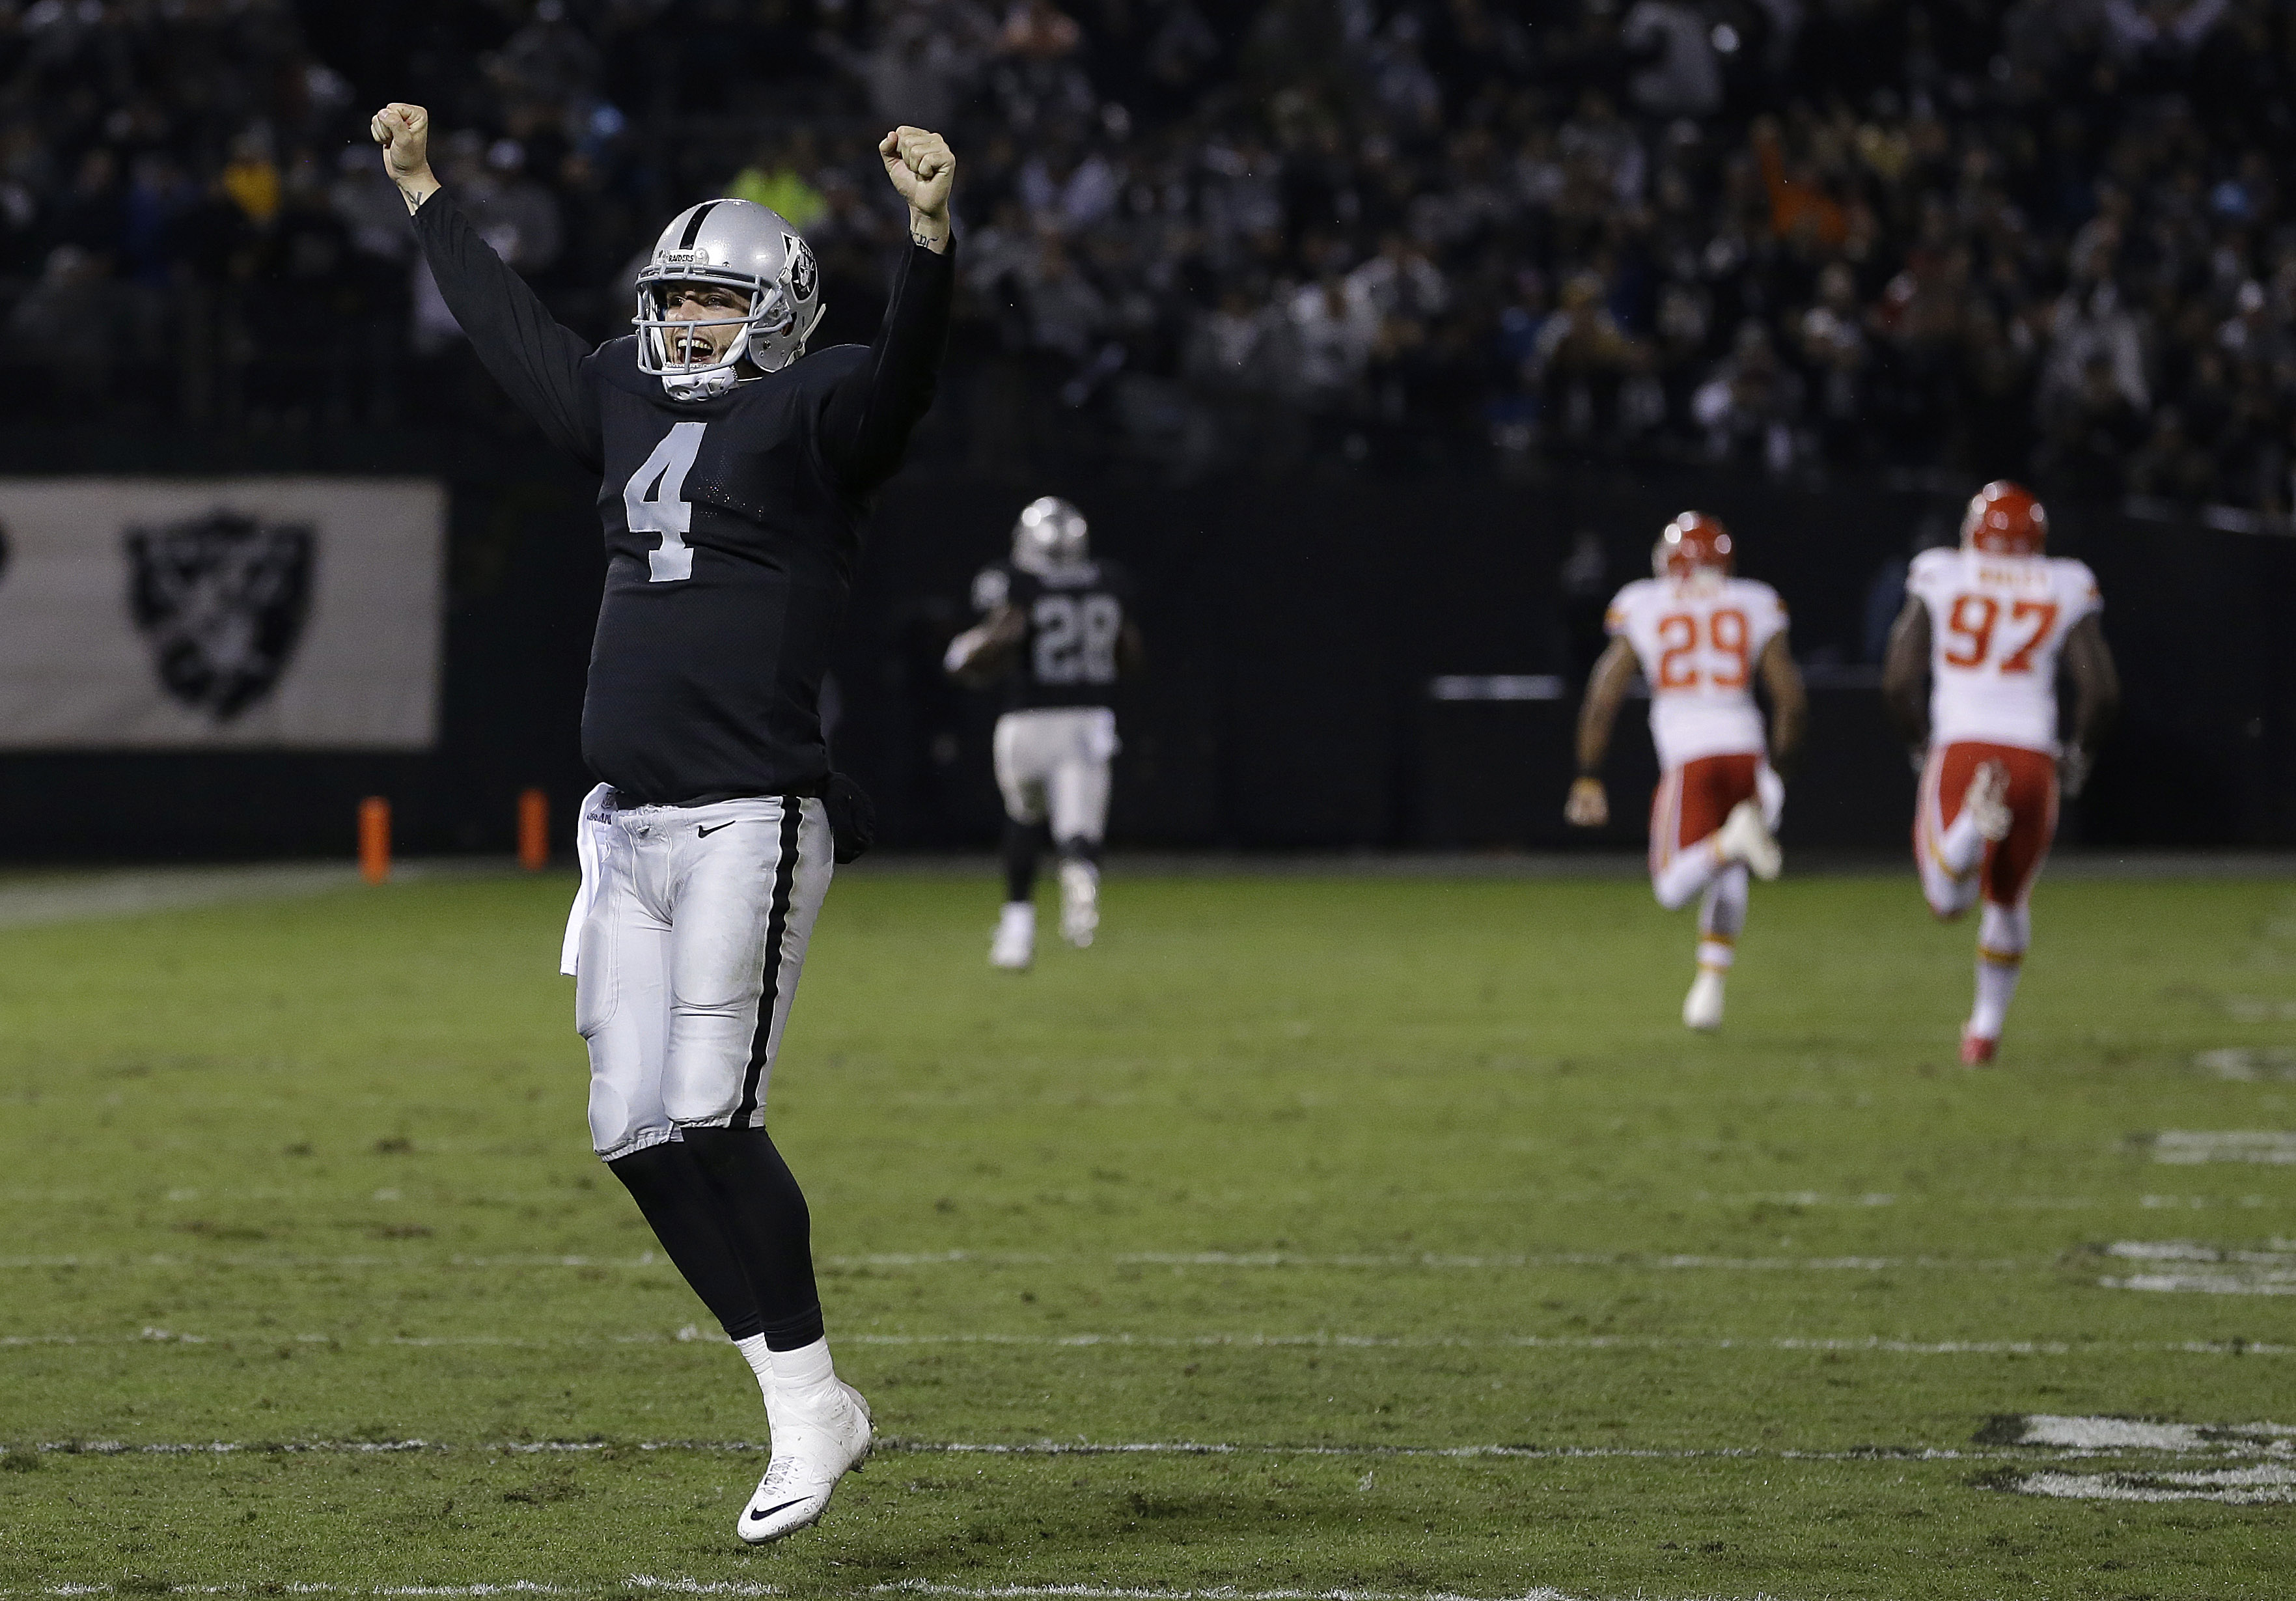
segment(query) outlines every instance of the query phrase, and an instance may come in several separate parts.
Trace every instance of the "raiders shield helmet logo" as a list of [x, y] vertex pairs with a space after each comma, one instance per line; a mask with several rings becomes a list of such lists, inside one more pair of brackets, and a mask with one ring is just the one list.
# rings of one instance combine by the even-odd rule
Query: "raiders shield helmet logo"
[[815, 259], [803, 239], [785, 232], [783, 235], [788, 265], [788, 280], [792, 296], [800, 302], [809, 302], [815, 298], [817, 287], [817, 275]]
[[248, 514], [220, 509], [155, 530], [130, 529], [124, 538], [130, 568], [129, 606], [135, 625], [150, 644], [161, 683], [172, 698], [223, 723], [231, 719], [270, 691], [293, 653], [307, 619], [312, 586], [316, 539], [307, 525], [261, 522]]

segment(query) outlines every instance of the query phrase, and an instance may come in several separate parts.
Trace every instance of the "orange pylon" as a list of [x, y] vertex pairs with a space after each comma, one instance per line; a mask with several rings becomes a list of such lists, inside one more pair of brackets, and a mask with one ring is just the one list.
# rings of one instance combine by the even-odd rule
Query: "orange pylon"
[[529, 871], [538, 871], [546, 866], [549, 860], [546, 794], [539, 788], [529, 788], [521, 792], [518, 802], [518, 858], [522, 867]]
[[358, 840], [361, 875], [368, 884], [381, 884], [390, 878], [391, 863], [391, 820], [390, 802], [384, 797], [372, 796], [361, 800], [358, 812]]

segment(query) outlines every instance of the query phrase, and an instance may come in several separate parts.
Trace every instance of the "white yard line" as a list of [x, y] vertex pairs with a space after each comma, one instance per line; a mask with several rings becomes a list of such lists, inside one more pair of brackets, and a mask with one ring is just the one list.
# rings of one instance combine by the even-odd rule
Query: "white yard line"
[[2237, 1162], [2283, 1165], [2296, 1164], [2296, 1132], [2274, 1130], [2228, 1130], [2210, 1131], [2164, 1130], [2153, 1137], [2153, 1161], [2171, 1165], [2195, 1165], [2212, 1162]]
[[[906, 1268], [955, 1265], [1086, 1268], [1109, 1265], [1244, 1269], [1500, 1270], [1592, 1268], [1631, 1271], [1880, 1272], [1898, 1269], [1999, 1272], [2053, 1266], [2046, 1259], [1968, 1259], [1926, 1256], [1739, 1257], [1619, 1252], [1316, 1254], [1286, 1252], [1120, 1252], [1103, 1257], [998, 1250], [825, 1256], [816, 1260], [829, 1268]], [[107, 1256], [69, 1254], [0, 1256], [0, 1270], [76, 1268], [306, 1270], [312, 1268], [385, 1268], [428, 1272], [445, 1267], [490, 1269], [627, 1268], [668, 1269], [667, 1257], [648, 1251], [633, 1257], [566, 1255], [455, 1255], [444, 1258], [417, 1253], [324, 1257], [252, 1254]]]
[[2256, 1082], [2268, 1080], [2296, 1080], [2296, 1050], [2284, 1047], [2242, 1047], [2219, 1048], [2201, 1053], [2194, 1058], [2194, 1066], [2216, 1078], [2234, 1082]]
[[2251, 1295], [2296, 1295], [2296, 1252], [2284, 1250], [2244, 1250], [2219, 1247], [2190, 1241], [2120, 1241], [2105, 1247], [2107, 1255], [2152, 1264], [2169, 1264], [2147, 1272], [2100, 1277], [2102, 1287], [2157, 1293]]
[[2027, 1415], [2017, 1445], [2054, 1447], [2083, 1451], [2128, 1449], [2186, 1451], [2246, 1443], [2277, 1451], [2296, 1441], [2296, 1428], [2268, 1423], [2237, 1424], [2197, 1424], [2113, 1416], [2046, 1415]]
[[228, 903], [301, 897], [357, 884], [357, 869], [350, 864], [310, 863], [216, 867], [185, 867], [0, 879], [0, 931], [81, 921], [132, 916]]
[[[1012, 1442], [922, 1441], [887, 1436], [875, 1441], [880, 1453], [1060, 1458], [1083, 1457], [1336, 1457], [1356, 1459], [1574, 1459], [1843, 1461], [1946, 1461], [2026, 1459], [2015, 1449], [1883, 1447], [1827, 1450], [1765, 1447], [1652, 1448], [1490, 1444], [1423, 1447], [1355, 1442], [1297, 1444], [1183, 1441], [1098, 1442], [1082, 1440]], [[509, 1455], [580, 1455], [613, 1449], [717, 1455], [764, 1455], [770, 1449], [765, 1441], [668, 1441], [622, 1442], [591, 1441], [497, 1441], [470, 1444], [411, 1439], [389, 1441], [123, 1442], [116, 1441], [43, 1442], [0, 1449], [0, 1455], [9, 1450], [94, 1457], [269, 1455], [379, 1456], [467, 1452]]]
[[2234, 1505], [2296, 1503], [2296, 1470], [2273, 1466], [2194, 1472], [2080, 1474], [2050, 1472], [2022, 1475], [2006, 1487], [2019, 1493], [2059, 1498], [2152, 1503], [2207, 1501]]
[[[1088, 1350], [1289, 1350], [1690, 1351], [1842, 1353], [1954, 1357], [2070, 1357], [2138, 1354], [2261, 1357], [2296, 1354], [2296, 1345], [2261, 1342], [2009, 1340], [1917, 1340], [1868, 1336], [1398, 1335], [1315, 1332], [1292, 1334], [1235, 1333], [1163, 1335], [1114, 1332], [1082, 1332], [1061, 1334], [982, 1332], [926, 1334], [857, 1332], [839, 1335], [840, 1345], [901, 1348], [972, 1346]], [[137, 1333], [53, 1333], [0, 1335], [0, 1347], [111, 1346], [139, 1343], [233, 1346], [294, 1343], [414, 1348], [500, 1347], [541, 1350], [603, 1345], [647, 1345], [689, 1342], [726, 1343], [723, 1334], [689, 1325], [676, 1331], [542, 1336], [479, 1334], [425, 1335], [351, 1335], [308, 1332], [189, 1333], [152, 1326]]]
[[[1486, 1598], [1443, 1590], [1399, 1591], [1342, 1589], [1242, 1589], [1227, 1586], [1202, 1589], [1097, 1584], [968, 1586], [914, 1580], [876, 1585], [862, 1594], [947, 1597], [961, 1601], [1593, 1601], [1547, 1586]], [[375, 1597], [472, 1597], [583, 1595], [633, 1589], [670, 1595], [770, 1597], [785, 1593], [777, 1586], [751, 1581], [714, 1580], [631, 1574], [617, 1581], [577, 1586], [523, 1580], [463, 1585], [345, 1585], [320, 1582], [290, 1582], [277, 1586], [254, 1581], [226, 1585], [170, 1585], [160, 1590], [138, 1588], [135, 1593], [189, 1596], [270, 1594]], [[0, 1597], [66, 1598], [119, 1593], [112, 1583], [0, 1589]], [[1646, 1601], [1775, 1601], [1767, 1591], [1732, 1598], [1711, 1595], [1650, 1598]]]
[[[357, 868], [348, 862], [322, 861], [192, 866], [0, 875], [0, 931], [92, 920], [136, 916], [226, 904], [299, 898], [354, 886], [360, 882]], [[394, 883], [507, 874], [520, 870], [494, 858], [401, 859], [393, 867]]]
[[[665, 1579], [645, 1574], [631, 1574], [611, 1583], [570, 1587], [530, 1580], [461, 1585], [343, 1585], [323, 1582], [288, 1582], [277, 1585], [257, 1581], [222, 1585], [175, 1584], [160, 1592], [137, 1586], [136, 1594], [209, 1595], [273, 1594], [390, 1597], [480, 1597], [529, 1595], [578, 1595], [632, 1589], [660, 1593], [698, 1596], [772, 1597], [783, 1593], [777, 1586], [741, 1580], [700, 1580], [690, 1578]], [[111, 1583], [56, 1585], [35, 1589], [0, 1588], [0, 1597], [70, 1597], [117, 1593]]]
[[[922, 1580], [908, 1580], [873, 1586], [870, 1595], [906, 1595], [1002, 1601], [1054, 1601], [1067, 1597], [1083, 1601], [1476, 1601], [1480, 1598], [1442, 1591], [1408, 1592], [1354, 1589], [1302, 1589], [1245, 1590], [1225, 1587], [1210, 1589], [1140, 1589], [1100, 1585], [970, 1587]], [[1498, 1599], [1496, 1601], [1585, 1601], [1546, 1586]], [[1754, 1597], [1748, 1601], [1767, 1601], [1767, 1597]]]

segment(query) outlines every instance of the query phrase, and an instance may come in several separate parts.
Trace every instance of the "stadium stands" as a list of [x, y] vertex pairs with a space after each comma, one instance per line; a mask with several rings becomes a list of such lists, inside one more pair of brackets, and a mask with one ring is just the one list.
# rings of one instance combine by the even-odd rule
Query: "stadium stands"
[[766, 198], [807, 226], [824, 256], [840, 333], [863, 333], [898, 218], [885, 211], [868, 137], [892, 119], [944, 124], [962, 158], [967, 299], [951, 406], [929, 447], [990, 471], [1114, 456], [1185, 477], [1246, 461], [1321, 456], [1470, 470], [1581, 460], [1729, 461], [1793, 478], [1882, 470], [1946, 482], [2015, 472], [2061, 500], [2143, 498], [2284, 518], [2296, 447], [2296, 219], [2281, 191], [2296, 132], [2296, 14], [2267, 0], [1021, 0], [1005, 7], [959, 0], [470, 0], [432, 5], [411, 49], [353, 8], [268, 0], [43, 0], [0, 4], [0, 274], [5, 274], [7, 407], [17, 420], [53, 417], [58, 398], [112, 417], [272, 431], [499, 415], [472, 384], [361, 135], [372, 103], [423, 97], [456, 135], [445, 168], [492, 236], [570, 321], [603, 338], [621, 321], [619, 276], [663, 216], [709, 189]]

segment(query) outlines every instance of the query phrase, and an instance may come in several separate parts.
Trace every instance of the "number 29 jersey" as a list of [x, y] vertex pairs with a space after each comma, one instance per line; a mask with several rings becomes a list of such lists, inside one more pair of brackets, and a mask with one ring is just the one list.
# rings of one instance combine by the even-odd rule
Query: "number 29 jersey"
[[2056, 666], [2066, 635], [2083, 619], [2103, 608], [2095, 577], [2083, 562], [2062, 558], [2002, 556], [1968, 549], [1934, 549], [1917, 555], [1909, 570], [1907, 590], [1926, 606], [1931, 625], [1931, 737], [1934, 743], [1988, 743], [2048, 752], [2054, 749], [2057, 720]]
[[1752, 690], [1756, 664], [1769, 642], [1788, 628], [1787, 610], [1775, 590], [1761, 582], [1710, 573], [1685, 579], [1670, 578], [1637, 580], [1620, 589], [1610, 606], [1605, 628], [1632, 646], [1652, 694], [1650, 724], [1660, 766], [1669, 770], [1706, 757], [1765, 751], [1763, 723]]
[[1099, 560], [1033, 571], [1000, 562], [983, 570], [973, 581], [973, 606], [984, 614], [1009, 603], [1020, 612], [1026, 625], [1017, 661], [1006, 681], [1006, 708], [1014, 710], [1063, 707], [1102, 707], [1112, 704], [1119, 674], [1118, 649], [1133, 595], [1128, 576], [1115, 563]]

